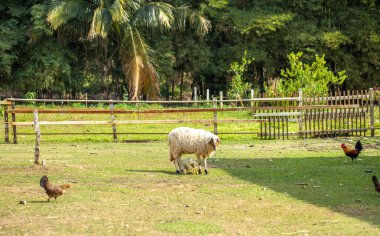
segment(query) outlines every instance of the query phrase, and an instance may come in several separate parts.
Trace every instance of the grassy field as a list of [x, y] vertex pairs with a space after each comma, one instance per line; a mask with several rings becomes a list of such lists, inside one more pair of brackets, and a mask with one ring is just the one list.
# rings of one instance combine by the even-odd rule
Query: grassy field
[[[173, 234], [196, 235], [202, 234], [223, 235], [378, 235], [380, 231], [380, 195], [374, 191], [371, 178], [374, 173], [380, 176], [379, 149], [379, 140], [363, 138], [362, 142], [365, 149], [359, 160], [353, 161], [343, 155], [339, 146], [342, 141], [352, 146], [356, 140], [344, 139], [326, 139], [279, 141], [223, 141], [215, 157], [209, 160], [210, 175], [177, 175], [168, 159], [168, 148], [166, 143], [161, 141], [134, 143], [77, 143], [41, 142], [41, 159], [48, 161], [46, 166], [33, 166], [34, 145], [30, 143], [0, 145], [0, 235], [115, 235], [119, 234], [136, 235], [168, 235]], [[51, 181], [56, 184], [71, 183], [71, 187], [66, 195], [59, 198], [57, 202], [48, 202], [43, 189], [38, 185], [42, 175], [48, 175]], [[20, 205], [19, 200], [26, 200], [28, 204]], [[372, 174], [365, 171], [373, 170]]]

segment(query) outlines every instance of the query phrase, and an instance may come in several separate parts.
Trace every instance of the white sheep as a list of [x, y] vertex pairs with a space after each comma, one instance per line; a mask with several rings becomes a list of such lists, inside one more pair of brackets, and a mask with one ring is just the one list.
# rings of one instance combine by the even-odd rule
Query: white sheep
[[201, 174], [201, 158], [202, 156], [205, 174], [208, 174], [206, 158], [213, 155], [217, 147], [221, 142], [218, 136], [210, 132], [200, 129], [196, 129], [185, 127], [174, 128], [168, 135], [169, 141], [169, 157], [170, 161], [173, 161], [177, 173], [183, 172], [183, 167], [181, 157], [184, 154], [194, 154], [197, 156], [198, 166], [198, 173]]

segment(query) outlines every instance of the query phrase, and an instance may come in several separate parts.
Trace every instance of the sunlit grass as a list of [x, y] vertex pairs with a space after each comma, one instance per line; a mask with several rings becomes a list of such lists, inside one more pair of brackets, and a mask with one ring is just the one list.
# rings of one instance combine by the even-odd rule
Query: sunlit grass
[[[88, 234], [166, 235], [171, 234], [195, 235], [200, 234], [245, 235], [258, 234], [262, 235], [285, 234], [336, 235], [376, 235], [379, 231], [380, 214], [379, 195], [373, 188], [371, 176], [380, 172], [378, 140], [363, 138], [364, 150], [359, 160], [353, 162], [342, 153], [339, 145], [343, 141], [352, 147], [356, 139], [331, 139], [268, 141], [255, 140], [238, 142], [232, 141], [223, 142], [214, 158], [209, 159], [209, 175], [177, 175], [173, 166], [168, 159], [168, 148], [166, 142], [121, 143], [76, 143], [42, 142], [41, 147], [41, 159], [46, 160], [47, 166], [37, 166], [33, 165], [34, 153], [34, 143], [1, 145], [0, 162], [0, 234], [8, 235], [21, 234], [55, 234], [59, 235]], [[67, 194], [58, 198], [58, 202], [48, 202], [43, 189], [38, 185], [42, 175], [47, 175], [54, 184], [68, 183], [72, 185]], [[27, 205], [18, 204], [20, 200], [27, 200]]]

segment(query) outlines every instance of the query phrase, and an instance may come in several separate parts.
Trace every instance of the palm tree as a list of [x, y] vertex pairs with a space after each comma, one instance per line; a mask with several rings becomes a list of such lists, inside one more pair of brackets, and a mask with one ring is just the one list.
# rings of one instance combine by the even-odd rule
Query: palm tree
[[51, 0], [51, 4], [47, 19], [51, 26], [55, 30], [64, 30], [64, 32], [71, 32], [74, 37], [89, 40], [100, 38], [106, 46], [110, 42], [116, 42], [117, 46], [108, 61], [110, 62], [113, 55], [117, 52], [119, 56], [123, 72], [128, 83], [129, 87], [130, 100], [138, 100], [141, 95], [145, 95], [150, 99], [159, 99], [158, 75], [154, 67], [153, 59], [150, 57], [151, 51], [141, 33], [142, 29], [156, 30], [163, 32], [175, 29], [183, 29], [187, 26], [194, 28], [197, 34], [202, 35], [206, 34], [211, 27], [210, 22], [198, 13], [185, 6], [175, 8], [171, 4], [160, 2], [153, 2], [145, 0]]

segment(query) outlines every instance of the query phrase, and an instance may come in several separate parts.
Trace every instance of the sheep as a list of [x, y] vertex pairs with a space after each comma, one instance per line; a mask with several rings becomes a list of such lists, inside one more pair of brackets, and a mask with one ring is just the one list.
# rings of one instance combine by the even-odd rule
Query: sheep
[[195, 174], [197, 174], [196, 170], [195, 169], [195, 163], [193, 159], [192, 158], [189, 158], [182, 160], [182, 163], [178, 163], [182, 166], [183, 166], [184, 172], [184, 174], [186, 174], [190, 171], [191, 171]]
[[206, 158], [213, 155], [215, 152], [217, 147], [221, 142], [218, 136], [210, 132], [200, 129], [196, 129], [185, 127], [179, 127], [174, 129], [170, 132], [168, 136], [169, 142], [169, 160], [173, 162], [177, 173], [183, 172], [183, 167], [181, 157], [184, 154], [194, 154], [197, 156], [198, 168], [198, 173], [201, 174], [202, 173], [201, 166], [201, 158], [202, 156], [205, 174], [209, 174], [208, 173]]

